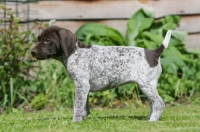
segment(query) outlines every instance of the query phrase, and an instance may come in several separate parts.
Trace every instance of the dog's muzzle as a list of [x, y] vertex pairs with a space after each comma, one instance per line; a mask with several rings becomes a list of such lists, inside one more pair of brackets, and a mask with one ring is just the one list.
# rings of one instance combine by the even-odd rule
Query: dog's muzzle
[[36, 49], [32, 49], [34, 50], [31, 50], [31, 53], [33, 57], [36, 57], [37, 52]]
[[54, 55], [49, 54], [51, 55], [40, 55], [40, 53], [34, 48], [31, 52], [32, 55], [35, 60], [43, 60], [51, 58], [55, 55], [53, 54]]

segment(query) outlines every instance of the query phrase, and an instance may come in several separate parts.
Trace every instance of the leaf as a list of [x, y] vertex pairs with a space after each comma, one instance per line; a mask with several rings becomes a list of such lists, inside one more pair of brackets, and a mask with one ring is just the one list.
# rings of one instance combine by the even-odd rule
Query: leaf
[[164, 57], [169, 58], [174, 61], [174, 64], [175, 62], [178, 66], [183, 67], [181, 66], [186, 66], [186, 65], [182, 59], [182, 55], [181, 55], [180, 51], [179, 51], [173, 46], [172, 46], [168, 47], [168, 48], [163, 54], [163, 56], [166, 56]]
[[181, 19], [181, 17], [179, 16], [165, 16], [161, 21], [163, 22], [164, 26], [165, 26], [170, 29], [175, 29], [180, 21]]
[[44, 107], [44, 103], [45, 104], [47, 100], [44, 94], [45, 93], [41, 93], [36, 96], [34, 98], [31, 103], [31, 106], [36, 109], [40, 109], [43, 105]]
[[154, 18], [154, 13], [146, 10], [141, 9], [138, 11], [128, 20], [126, 37], [128, 44], [128, 45], [135, 46], [136, 44], [135, 39], [139, 33], [148, 28], [152, 25]]
[[144, 32], [143, 35], [146, 39], [147, 38], [152, 41], [156, 43], [158, 45], [156, 46], [160, 46], [162, 43], [162, 42], [164, 39], [162, 36], [148, 32]]
[[175, 87], [175, 95], [173, 96], [178, 97], [180, 94], [180, 79], [178, 79], [176, 84]]
[[92, 23], [88, 23], [83, 25], [76, 31], [76, 34], [80, 40], [81, 40], [88, 43], [86, 44], [91, 44], [91, 42], [96, 42], [93, 44], [101, 43], [99, 44], [106, 45], [126, 45], [126, 42], [122, 34], [118, 31], [117, 30], [110, 27], [102, 24]]
[[187, 39], [188, 33], [185, 31], [179, 31], [175, 30], [172, 32], [172, 36], [178, 40], [179, 40], [180, 43], [185, 44], [187, 43]]
[[169, 30], [174, 30], [177, 26], [180, 21], [181, 17], [180, 19], [180, 16], [165, 16], [165, 17], [159, 20], [154, 21], [150, 28], [149, 29], [150, 32], [153, 33], [160, 35], [165, 36], [165, 35], [168, 29]]

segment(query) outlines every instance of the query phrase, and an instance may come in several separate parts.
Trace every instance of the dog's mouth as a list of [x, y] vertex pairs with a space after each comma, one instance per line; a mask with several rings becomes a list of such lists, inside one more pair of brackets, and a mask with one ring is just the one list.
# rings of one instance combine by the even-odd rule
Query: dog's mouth
[[43, 56], [32, 55], [35, 61], [36, 60], [47, 60], [51, 58], [53, 58], [54, 55], [41, 55]]
[[40, 50], [35, 50], [35, 49], [31, 51], [32, 57], [36, 60], [47, 60], [51, 58], [55, 58], [59, 56], [56, 54], [56, 52], [51, 52], [53, 53], [47, 52], [49, 53], [45, 52], [41, 52]]
[[36, 57], [32, 56], [36, 59], [34, 60], [47, 60], [53, 57], [53, 55], [48, 55], [43, 57], [38, 57], [34, 56]]

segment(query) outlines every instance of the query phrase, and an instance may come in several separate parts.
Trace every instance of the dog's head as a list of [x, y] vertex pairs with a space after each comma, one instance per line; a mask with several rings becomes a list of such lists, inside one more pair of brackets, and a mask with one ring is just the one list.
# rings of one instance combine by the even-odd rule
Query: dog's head
[[76, 46], [76, 43], [81, 44], [78, 40], [76, 36], [70, 31], [66, 29], [57, 27], [58, 26], [51, 26], [43, 30], [43, 31], [38, 37], [38, 44], [33, 48], [31, 52], [33, 57], [34, 57], [39, 60], [42, 60], [50, 58], [56, 58], [64, 54], [68, 57]]

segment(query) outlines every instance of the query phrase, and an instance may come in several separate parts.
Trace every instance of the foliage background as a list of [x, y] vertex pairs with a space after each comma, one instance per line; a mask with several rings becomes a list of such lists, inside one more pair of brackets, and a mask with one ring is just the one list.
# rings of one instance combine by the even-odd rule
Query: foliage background
[[[36, 37], [30, 30], [28, 31], [24, 30], [23, 26], [19, 24], [20, 20], [19, 18], [14, 18], [13, 11], [8, 11], [11, 17], [6, 21], [9, 21], [9, 28], [0, 28], [0, 36], [1, 40], [0, 45], [0, 102], [0, 108], [1, 112], [11, 112], [14, 110], [22, 110], [29, 111], [41, 109], [46, 109], [50, 110], [59, 109], [63, 109], [66, 107], [72, 107], [74, 98], [74, 90], [72, 81], [68, 76], [64, 67], [58, 62], [54, 60], [42, 61], [34, 62], [30, 55], [30, 51], [36, 42]], [[186, 101], [199, 102], [200, 80], [200, 54], [196, 51], [188, 51], [184, 48], [185, 40], [187, 37], [187, 33], [182, 31], [174, 31], [172, 39], [168, 48], [163, 54], [161, 61], [163, 69], [163, 72], [159, 81], [158, 90], [165, 102], [170, 103], [180, 102]], [[166, 16], [162, 19], [158, 20], [154, 20], [154, 13], [141, 9], [130, 18], [127, 24], [127, 33], [125, 37], [118, 31], [108, 26], [94, 23], [89, 23], [82, 26], [77, 30], [76, 34], [80, 40], [88, 44], [127, 46], [137, 46], [152, 49], [156, 48], [161, 44], [168, 29], [175, 29], [181, 18], [178, 16]], [[122, 107], [130, 105], [136, 106], [141, 105], [147, 100], [138, 88], [137, 84], [134, 83], [125, 85], [116, 89], [90, 94], [90, 105], [94, 106], [115, 107]], [[35, 23], [34, 28], [41, 30], [47, 26], [47, 24], [43, 24]], [[7, 10], [5, 6], [1, 5], [2, 10]], [[4, 24], [5, 21], [3, 17], [0, 24]]]

